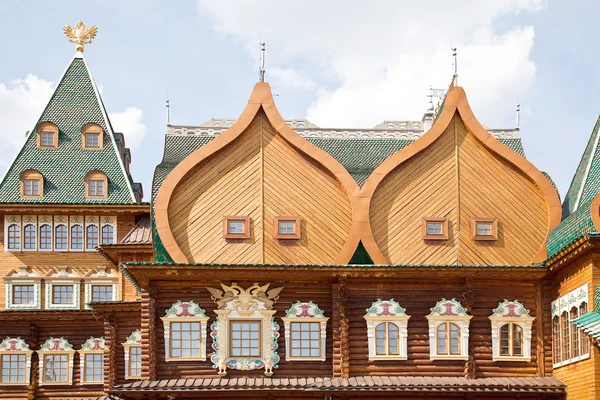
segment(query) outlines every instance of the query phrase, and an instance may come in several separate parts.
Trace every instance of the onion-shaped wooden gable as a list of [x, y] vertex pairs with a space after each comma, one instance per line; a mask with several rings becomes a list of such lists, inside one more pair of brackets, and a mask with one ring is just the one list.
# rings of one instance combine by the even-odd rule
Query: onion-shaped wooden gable
[[[155, 205], [156, 228], [165, 248], [175, 262], [238, 263], [317, 263], [321, 264], [347, 262], [358, 244], [359, 237], [348, 240], [351, 229], [353, 212], [350, 196], [359, 191], [355, 182], [343, 166], [330, 155], [305, 140], [288, 126], [275, 107], [270, 87], [267, 83], [256, 83], [246, 108], [237, 121], [224, 133], [186, 158], [168, 175], [157, 194]], [[226, 238], [223, 231], [222, 218], [227, 217], [249, 217], [249, 238]], [[276, 239], [277, 217], [299, 218], [300, 239]]]
[[[368, 209], [368, 217], [358, 223], [353, 234], [359, 236], [375, 263], [386, 264], [528, 265], [546, 259], [545, 241], [549, 233], [560, 221], [561, 210], [558, 194], [545, 176], [528, 161], [495, 139], [478, 122], [472, 112], [463, 89], [452, 85], [447, 93], [443, 107], [433, 127], [415, 142], [391, 156], [375, 170], [365, 183], [361, 193], [361, 210]], [[439, 218], [447, 222], [447, 239], [429, 240], [424, 237], [422, 221], [427, 218]], [[494, 240], [476, 240], [474, 232], [474, 223], [478, 218], [496, 222], [497, 234]]]

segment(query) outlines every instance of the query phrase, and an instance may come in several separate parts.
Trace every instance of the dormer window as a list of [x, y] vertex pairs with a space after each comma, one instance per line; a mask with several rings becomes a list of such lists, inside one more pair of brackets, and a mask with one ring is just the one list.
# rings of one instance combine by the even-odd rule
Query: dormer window
[[85, 180], [86, 198], [107, 198], [107, 178], [105, 174], [99, 171], [92, 171], [87, 174]]
[[82, 144], [84, 149], [98, 150], [103, 148], [103, 130], [99, 125], [95, 124], [88, 124], [83, 127], [82, 132]]
[[477, 218], [473, 220], [472, 228], [473, 232], [473, 240], [480, 241], [490, 241], [497, 240], [498, 236], [498, 220], [495, 218]]
[[223, 237], [226, 239], [246, 239], [250, 238], [250, 218], [247, 216], [224, 216], [223, 219]]
[[37, 140], [37, 148], [58, 148], [58, 127], [54, 124], [50, 122], [44, 122], [39, 124], [36, 128]]
[[291, 216], [279, 216], [274, 218], [274, 239], [301, 239], [300, 219], [299, 217]]
[[43, 197], [43, 177], [39, 171], [33, 170], [26, 170], [21, 175], [21, 198], [36, 198]]
[[447, 218], [429, 217], [424, 217], [422, 220], [422, 236], [424, 240], [448, 240], [448, 222]]

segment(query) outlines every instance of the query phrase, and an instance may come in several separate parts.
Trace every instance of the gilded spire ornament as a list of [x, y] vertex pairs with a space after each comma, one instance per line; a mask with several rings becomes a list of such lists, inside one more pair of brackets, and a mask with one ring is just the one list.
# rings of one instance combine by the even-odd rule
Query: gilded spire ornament
[[65, 25], [64, 28], [64, 32], [70, 42], [76, 44], [76, 49], [79, 53], [84, 51], [84, 45], [92, 42], [96, 35], [98, 30], [97, 26], [86, 27], [81, 20], [75, 26]]

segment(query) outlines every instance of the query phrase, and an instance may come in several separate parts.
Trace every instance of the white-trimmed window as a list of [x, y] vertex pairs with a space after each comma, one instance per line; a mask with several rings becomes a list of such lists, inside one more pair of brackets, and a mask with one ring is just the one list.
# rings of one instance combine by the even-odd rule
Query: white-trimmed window
[[22, 229], [22, 247], [23, 251], [37, 251], [37, 216], [33, 215], [26, 215], [22, 217], [23, 222]]
[[178, 301], [171, 306], [166, 312], [165, 316], [161, 318], [164, 325], [165, 361], [175, 361], [206, 360], [206, 338], [207, 322], [209, 318], [205, 315], [205, 311], [201, 308], [192, 300], [184, 302]]
[[11, 270], [4, 276], [5, 286], [6, 309], [41, 309], [41, 281], [42, 277], [34, 270], [29, 272], [27, 266], [20, 266], [18, 272]]
[[500, 302], [497, 308], [493, 310], [493, 314], [489, 318], [491, 322], [492, 336], [492, 352], [494, 361], [531, 361], [531, 355], [532, 324], [535, 318], [530, 316], [529, 311], [521, 303], [516, 300], [512, 301], [505, 300]]
[[52, 251], [52, 228], [51, 224], [45, 223], [41, 223], [39, 229], [39, 251]]
[[590, 356], [590, 338], [573, 324], [574, 320], [588, 311], [588, 284], [586, 284], [568, 293], [551, 303], [552, 320], [553, 356], [553, 362], [554, 368], [589, 358]]
[[117, 218], [113, 216], [104, 216], [100, 218], [100, 224], [101, 228], [100, 237], [100, 245], [109, 245], [117, 243]]
[[282, 318], [285, 328], [286, 360], [295, 360], [299, 361], [306, 360], [314, 360], [325, 361], [326, 357], [326, 326], [329, 318], [324, 316], [324, 312], [313, 301], [303, 302], [298, 301], [287, 310], [286, 316]]
[[83, 251], [83, 244], [84, 240], [83, 235], [83, 228], [81, 224], [75, 224], [71, 226], [71, 251]]
[[56, 219], [55, 218], [54, 235], [54, 251], [68, 251], [69, 247], [69, 237], [68, 232], [69, 230], [67, 224], [63, 222], [56, 223]]
[[87, 305], [91, 302], [101, 302], [118, 300], [118, 275], [111, 268], [108, 272], [105, 266], [99, 266], [94, 270], [90, 270], [84, 275], [85, 295], [86, 308], [91, 308]]
[[4, 247], [5, 251], [12, 252], [21, 251], [22, 238], [21, 237], [21, 215], [5, 215], [4, 222], [4, 231], [5, 243]]
[[96, 248], [99, 244], [99, 218], [94, 216], [85, 216], [85, 251], [96, 251]]
[[439, 359], [468, 359], [469, 326], [472, 316], [468, 315], [466, 311], [456, 299], [447, 300], [443, 298], [431, 309], [431, 313], [426, 317], [429, 322], [430, 354], [430, 359], [434, 360]]
[[132, 332], [128, 337], [125, 343], [122, 343], [124, 350], [125, 374], [125, 379], [141, 379], [141, 369], [142, 365], [141, 356], [142, 356], [141, 349], [141, 332], [139, 329]]
[[80, 283], [82, 276], [75, 271], [64, 266], [61, 266], [56, 269], [51, 271], [45, 275], [46, 301], [46, 309], [79, 309], [80, 305]]
[[40, 385], [71, 385], [73, 377], [74, 351], [71, 344], [65, 338], [56, 338], [50, 337], [37, 351], [40, 362], [39, 367]]
[[15, 338], [8, 337], [0, 343], [0, 386], [13, 385], [28, 385], [30, 381], [31, 355], [33, 353], [25, 341], [19, 337]]
[[103, 337], [90, 337], [82, 346], [79, 351], [80, 365], [80, 379], [82, 384], [102, 384], [104, 381], [104, 361], [105, 341]]
[[[214, 288], [206, 288], [211, 292], [213, 300], [217, 303], [218, 309], [214, 312], [219, 316], [210, 326], [214, 352], [211, 359], [220, 377], [226, 376], [228, 368], [245, 371], [263, 368], [265, 376], [270, 377], [280, 360], [277, 350], [277, 339], [279, 335], [279, 326], [275, 321], [273, 316], [277, 312], [271, 308], [278, 298], [281, 287], [269, 290], [269, 284], [261, 286], [255, 283], [245, 290], [234, 282], [230, 287], [221, 283], [222, 290]], [[223, 298], [224, 290], [227, 295]]]
[[369, 360], [383, 359], [392, 360], [407, 360], [407, 326], [410, 316], [406, 315], [405, 310], [400, 304], [393, 299], [387, 300], [378, 299], [368, 308], [364, 318], [367, 324], [367, 332], [369, 356]]

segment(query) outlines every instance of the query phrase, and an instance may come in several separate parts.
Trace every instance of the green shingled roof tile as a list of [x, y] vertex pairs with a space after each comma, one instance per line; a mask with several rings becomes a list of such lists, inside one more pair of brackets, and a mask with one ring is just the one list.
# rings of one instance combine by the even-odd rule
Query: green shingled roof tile
[[[136, 203], [128, 184], [129, 178], [121, 165], [120, 160], [110, 135], [112, 130], [103, 114], [103, 106], [96, 96], [92, 79], [82, 58], [74, 58], [64, 75], [38, 122], [50, 121], [59, 127], [59, 149], [37, 149], [37, 137], [35, 131], [31, 132], [21, 150], [7, 172], [0, 186], [0, 202], [41, 203], [67, 203], [71, 204], [100, 203]], [[27, 169], [35, 169], [44, 176], [44, 196], [40, 198], [20, 198], [20, 174]], [[108, 181], [108, 195], [106, 199], [89, 199], [85, 197], [84, 179], [86, 174], [94, 170], [99, 170], [106, 174]], [[104, 129], [103, 150], [82, 150], [81, 128], [88, 123], [96, 123]]]
[[592, 220], [591, 211], [591, 200], [580, 206], [575, 212], [571, 214], [558, 225], [550, 234], [547, 241], [547, 248], [548, 258], [551, 258], [567, 247], [574, 243], [586, 234], [595, 233], [596, 229]]

